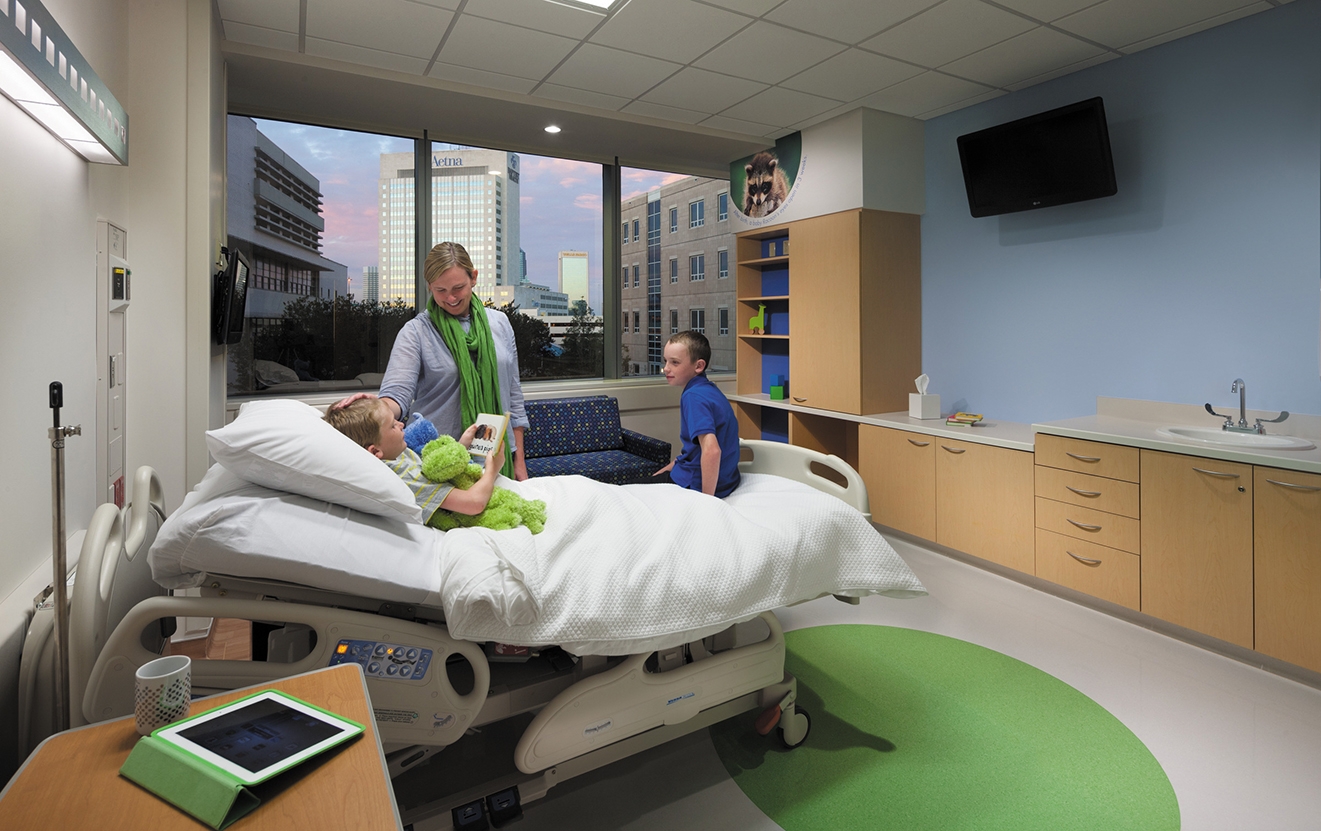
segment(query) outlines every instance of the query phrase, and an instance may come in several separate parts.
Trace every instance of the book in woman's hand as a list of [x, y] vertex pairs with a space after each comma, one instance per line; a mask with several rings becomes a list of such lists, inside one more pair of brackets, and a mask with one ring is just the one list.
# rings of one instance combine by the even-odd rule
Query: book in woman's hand
[[485, 464], [485, 460], [494, 454], [503, 443], [507, 430], [510, 414], [483, 414], [478, 415], [474, 423], [477, 428], [469, 450], [471, 457], [480, 464]]

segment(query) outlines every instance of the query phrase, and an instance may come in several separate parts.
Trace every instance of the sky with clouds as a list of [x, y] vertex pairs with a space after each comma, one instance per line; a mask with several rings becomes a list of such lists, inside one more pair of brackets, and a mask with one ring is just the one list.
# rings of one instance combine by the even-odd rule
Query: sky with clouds
[[[378, 265], [378, 219], [379, 156], [384, 153], [412, 152], [412, 140], [366, 133], [257, 119], [258, 129], [320, 181], [325, 223], [322, 255], [348, 266], [351, 292], [360, 296], [362, 267]], [[520, 154], [520, 245], [526, 254], [529, 281], [558, 288], [558, 253], [563, 250], [589, 251], [589, 302], [595, 311], [601, 309], [602, 200], [601, 168], [599, 164]], [[620, 188], [624, 200], [685, 177], [681, 174], [624, 169]]]

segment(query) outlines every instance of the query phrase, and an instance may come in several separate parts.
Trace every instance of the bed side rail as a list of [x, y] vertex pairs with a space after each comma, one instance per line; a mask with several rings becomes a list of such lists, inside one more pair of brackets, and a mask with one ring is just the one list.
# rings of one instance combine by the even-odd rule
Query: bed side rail
[[[739, 462], [740, 471], [748, 473], [764, 473], [781, 476], [805, 483], [821, 491], [837, 497], [861, 512], [870, 520], [870, 506], [865, 484], [857, 471], [840, 457], [784, 443], [760, 440], [740, 439], [740, 447], [752, 453], [752, 459]], [[814, 470], [814, 463], [833, 472], [843, 479], [843, 485]]]

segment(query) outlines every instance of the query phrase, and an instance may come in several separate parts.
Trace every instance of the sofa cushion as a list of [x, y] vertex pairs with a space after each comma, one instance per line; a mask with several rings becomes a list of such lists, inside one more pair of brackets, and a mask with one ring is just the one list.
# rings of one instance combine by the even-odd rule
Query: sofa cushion
[[530, 424], [524, 435], [524, 455], [527, 460], [561, 455], [620, 449], [623, 445], [617, 399], [608, 395], [526, 401], [525, 406]]
[[529, 477], [576, 474], [611, 484], [627, 484], [641, 481], [652, 475], [663, 465], [620, 450], [607, 450], [540, 458], [530, 458], [526, 461]]

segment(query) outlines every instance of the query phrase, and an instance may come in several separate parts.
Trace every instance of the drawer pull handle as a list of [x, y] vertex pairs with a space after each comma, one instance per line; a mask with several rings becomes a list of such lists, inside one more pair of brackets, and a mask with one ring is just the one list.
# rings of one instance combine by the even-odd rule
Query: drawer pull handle
[[1228, 473], [1213, 471], [1194, 467], [1193, 470], [1197, 472], [1216, 477], [1223, 478], [1240, 478], [1240, 474]]
[[930, 445], [930, 442], [921, 442], [914, 440], [910, 438], [906, 440], [911, 444], [918, 447], [925, 447]]
[[1066, 455], [1076, 460], [1089, 463], [1093, 463], [1101, 461], [1101, 457], [1093, 457], [1077, 455], [1071, 452], [1066, 452]]
[[1086, 497], [1098, 497], [1102, 495], [1101, 492], [1085, 491], [1074, 488], [1070, 486], [1066, 486], [1066, 489], [1078, 495]]
[[1083, 530], [1092, 531], [1100, 531], [1103, 527], [1099, 525], [1091, 525], [1080, 523], [1071, 519], [1066, 518], [1066, 521], [1075, 526]]
[[797, 402], [802, 403], [806, 402], [806, 398], [793, 397], [793, 400]]
[[1321, 487], [1303, 485], [1279, 481], [1270, 479], [1266, 479], [1267, 482], [1273, 484], [1288, 488], [1311, 492], [1321, 491]]
[[961, 454], [966, 452], [966, 449], [952, 448], [948, 446], [942, 445], [942, 448], [949, 452], [956, 454]]
[[1065, 553], [1082, 564], [1094, 567], [1099, 565], [1103, 562], [1098, 559], [1093, 559], [1081, 557], [1065, 549]]

